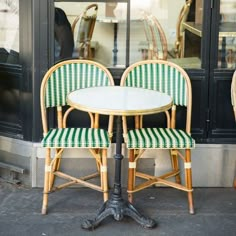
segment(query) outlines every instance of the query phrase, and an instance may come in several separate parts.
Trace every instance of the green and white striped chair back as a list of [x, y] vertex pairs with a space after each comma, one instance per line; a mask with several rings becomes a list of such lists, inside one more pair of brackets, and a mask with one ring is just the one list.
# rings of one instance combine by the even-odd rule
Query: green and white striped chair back
[[153, 50], [153, 46], [152, 33], [150, 26], [149, 20], [148, 18], [144, 18], [143, 21], [145, 33], [147, 41], [148, 41], [150, 51], [151, 50]]
[[167, 42], [164, 31], [162, 27], [156, 18], [152, 15], [149, 18], [152, 30], [154, 45], [154, 51], [156, 54], [156, 58], [154, 59], [162, 59], [166, 60], [167, 58]]
[[107, 71], [105, 67], [103, 68], [97, 64], [90, 61], [84, 60], [70, 60], [62, 62], [56, 65], [50, 70], [46, 84], [45, 97], [45, 107], [63, 106], [67, 105], [66, 98], [69, 92], [78, 89], [97, 86], [106, 86], [113, 85], [107, 74]]
[[167, 58], [167, 42], [164, 31], [157, 19], [152, 15], [150, 15], [146, 13], [144, 13], [144, 21], [143, 19], [145, 33], [149, 46], [149, 50], [153, 51], [152, 52], [151, 57], [153, 57], [148, 59], [162, 59], [166, 60]]
[[169, 95], [173, 98], [173, 105], [187, 106], [188, 94], [186, 77], [181, 68], [177, 66], [173, 63], [167, 62], [169, 63], [164, 63], [159, 60], [152, 61], [151, 59], [147, 61], [143, 61], [135, 64], [129, 72], [124, 81], [125, 86], [135, 87], [139, 87], [158, 91], [163, 92]]

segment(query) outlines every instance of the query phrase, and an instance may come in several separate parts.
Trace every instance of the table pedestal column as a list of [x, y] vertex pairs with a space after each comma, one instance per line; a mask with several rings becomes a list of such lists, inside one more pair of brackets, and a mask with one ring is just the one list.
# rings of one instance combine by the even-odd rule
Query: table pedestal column
[[114, 41], [113, 56], [113, 66], [116, 66], [117, 64], [117, 55], [118, 51], [117, 44], [118, 28], [118, 23], [114, 23]]
[[103, 204], [95, 218], [91, 220], [89, 219], [84, 221], [81, 226], [84, 229], [92, 230], [98, 226], [105, 218], [112, 215], [114, 219], [118, 221], [123, 220], [124, 216], [128, 216], [132, 218], [144, 228], [153, 228], [157, 225], [155, 221], [142, 215], [136, 210], [132, 204], [122, 198], [121, 187], [121, 162], [123, 158], [121, 150], [122, 150], [122, 132], [121, 117], [117, 117], [117, 122], [116, 145], [116, 154], [114, 155], [115, 161], [115, 172], [114, 187], [113, 192], [110, 199]]

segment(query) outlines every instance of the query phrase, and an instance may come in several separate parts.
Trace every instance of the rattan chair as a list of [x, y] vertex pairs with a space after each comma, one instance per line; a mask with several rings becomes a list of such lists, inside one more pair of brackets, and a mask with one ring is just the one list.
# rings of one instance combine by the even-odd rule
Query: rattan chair
[[[235, 119], [236, 122], [236, 71], [235, 71], [232, 78], [231, 87], [231, 100], [233, 108]], [[234, 178], [233, 185], [235, 189], [236, 187], [236, 178]]]
[[175, 52], [176, 58], [180, 58], [184, 57], [184, 35], [183, 37], [184, 32], [183, 23], [186, 22], [190, 9], [190, 8], [192, 1], [193, 0], [187, 0], [184, 5], [181, 9], [178, 18], [176, 28], [176, 35], [175, 48]]
[[[133, 200], [133, 193], [139, 191], [156, 184], [162, 184], [181, 190], [188, 192], [189, 213], [193, 214], [194, 212], [192, 190], [191, 151], [195, 146], [195, 142], [191, 135], [191, 121], [192, 99], [191, 83], [188, 75], [183, 69], [174, 63], [162, 60], [145, 60], [133, 64], [126, 69], [123, 74], [120, 85], [123, 86], [129, 86], [140, 87], [148, 89], [155, 90], [169, 94], [173, 99], [173, 105], [171, 111], [166, 111], [167, 123], [167, 128], [153, 128], [143, 127], [143, 120], [146, 117], [135, 117], [135, 128], [133, 129], [127, 128], [127, 121], [125, 117], [123, 117], [124, 140], [129, 151], [128, 184], [128, 198], [131, 203]], [[167, 173], [160, 176], [155, 176], [143, 173], [137, 170], [136, 169], [138, 159], [149, 149], [166, 149], [170, 151], [172, 170]], [[176, 119], [176, 110], [178, 106], [184, 107], [186, 110], [186, 117], [182, 117], [185, 121], [185, 128], [177, 128]], [[181, 184], [180, 175], [179, 158], [184, 162], [185, 178], [185, 184]], [[140, 184], [136, 184], [135, 181], [136, 177], [143, 179]], [[175, 177], [175, 181], [168, 180], [171, 177]]]
[[163, 29], [161, 25], [155, 16], [148, 14], [145, 11], [143, 14], [143, 21], [145, 33], [148, 45], [148, 54], [147, 59], [161, 59], [166, 60], [168, 51], [167, 44], [167, 40]]
[[[91, 46], [91, 41], [96, 21], [97, 15], [98, 5], [96, 4], [92, 4], [88, 6], [87, 6], [83, 13], [76, 17], [72, 24], [72, 31], [74, 35], [75, 41], [75, 46], [78, 47], [78, 55], [80, 59], [89, 59], [92, 57]], [[93, 11], [93, 14], [89, 15], [88, 16], [88, 11]], [[79, 46], [76, 46], [78, 42]]]
[[[113, 118], [111, 115], [109, 118], [108, 130], [99, 128], [99, 116], [96, 114], [89, 113], [91, 124], [90, 128], [81, 127], [79, 123], [77, 127], [66, 127], [67, 120], [74, 108], [68, 106], [66, 98], [68, 93], [74, 90], [94, 86], [113, 86], [114, 82], [110, 72], [102, 65], [92, 61], [75, 59], [61, 62], [51, 67], [46, 73], [42, 81], [41, 86], [40, 97], [43, 132], [42, 146], [46, 149], [45, 160], [45, 166], [44, 189], [43, 197], [42, 214], [47, 214], [48, 198], [48, 194], [56, 190], [59, 190], [72, 185], [77, 184], [102, 192], [105, 202], [108, 198], [107, 162], [107, 151], [110, 146], [111, 135], [112, 133]], [[68, 159], [62, 157], [65, 148], [79, 148], [88, 149], [95, 159], [97, 168], [96, 172], [85, 176], [76, 177], [63, 172], [60, 167], [61, 161], [68, 161]], [[51, 113], [50, 110], [56, 111], [56, 115], [57, 123], [56, 127], [52, 126], [48, 122], [48, 117]], [[100, 175], [100, 183], [98, 184], [89, 180]], [[56, 177], [61, 178], [68, 181], [61, 183], [55, 183]]]

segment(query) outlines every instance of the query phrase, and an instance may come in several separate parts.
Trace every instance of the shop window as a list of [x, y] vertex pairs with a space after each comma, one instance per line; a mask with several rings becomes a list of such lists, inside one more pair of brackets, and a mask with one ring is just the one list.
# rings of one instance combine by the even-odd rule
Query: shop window
[[185, 68], [201, 68], [201, 62], [202, 20], [202, 1], [194, 0], [178, 0], [174, 1], [170, 0], [150, 0], [142, 1], [131, 0], [131, 18], [130, 53], [131, 63], [143, 59], [162, 59], [172, 61]]
[[22, 79], [22, 68], [19, 61], [19, 0], [1, 0], [0, 3], [0, 92], [1, 96], [0, 103], [0, 133], [16, 134], [20, 137], [21, 118], [20, 117], [20, 86]]
[[[55, 1], [55, 23], [54, 27], [55, 33], [55, 61], [58, 61], [70, 58], [81, 58], [95, 60], [109, 67], [121, 67], [125, 68], [127, 64], [127, 2], [124, 1], [120, 2], [112, 2], [100, 1], [96, 2], [76, 1]], [[63, 35], [66, 31], [67, 33]]]
[[232, 69], [236, 68], [236, 34], [235, 30], [236, 22], [236, 4], [234, 1], [226, 0], [221, 0], [220, 5], [220, 14], [221, 18], [220, 23], [219, 30], [218, 59], [218, 67], [221, 68], [225, 68]]
[[[201, 52], [203, 0], [145, 0], [128, 0], [126, 1], [116, 1], [112, 2], [108, 1], [87, 2], [83, 1], [55, 1], [55, 7], [63, 10], [67, 18], [66, 20], [72, 27], [77, 17], [83, 15], [83, 13], [88, 6], [95, 3], [98, 7], [96, 20], [90, 44], [89, 58], [100, 62], [108, 67], [123, 68], [130, 64], [140, 60], [158, 58], [173, 61], [186, 68], [201, 68]], [[78, 54], [79, 41], [80, 35], [75, 29], [72, 34], [66, 38], [70, 41], [70, 48], [74, 42], [74, 49], [72, 54], [71, 51], [69, 57], [84, 57], [83, 51]], [[61, 48], [60, 41], [55, 40], [55, 61], [63, 59], [59, 57]], [[91, 9], [86, 12], [89, 17], [93, 14]], [[128, 4], [130, 4], [130, 13], [129, 9]], [[72, 36], [75, 40], [71, 41]]]
[[0, 63], [15, 64], [19, 64], [19, 1], [15, 0], [1, 0], [0, 3], [0, 26], [1, 30], [0, 37]]

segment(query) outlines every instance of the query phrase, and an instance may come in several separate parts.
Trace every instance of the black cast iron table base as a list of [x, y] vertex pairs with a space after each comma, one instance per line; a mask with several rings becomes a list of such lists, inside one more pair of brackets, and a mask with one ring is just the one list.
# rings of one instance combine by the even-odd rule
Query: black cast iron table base
[[121, 153], [122, 145], [122, 135], [121, 118], [119, 115], [117, 118], [116, 142], [116, 154], [114, 155], [115, 163], [115, 173], [114, 186], [113, 193], [110, 199], [103, 204], [98, 213], [96, 217], [92, 220], [86, 220], [82, 223], [81, 227], [84, 229], [91, 230], [95, 229], [105, 218], [112, 215], [114, 219], [118, 221], [123, 220], [124, 216], [128, 216], [132, 218], [144, 228], [153, 228], [157, 225], [155, 221], [142, 215], [136, 210], [132, 204], [122, 198], [121, 189], [121, 162], [123, 158]]
[[128, 216], [135, 220], [138, 224], [145, 228], [153, 228], [157, 225], [155, 221], [142, 215], [136, 210], [132, 204], [127, 201], [126, 201], [119, 196], [117, 196], [113, 193], [112, 198], [105, 202], [99, 211], [97, 216], [92, 220], [86, 220], [82, 223], [81, 227], [84, 229], [91, 230], [95, 229], [103, 220], [109, 216], [113, 216], [114, 220], [120, 221], [125, 217], [123, 216]]

